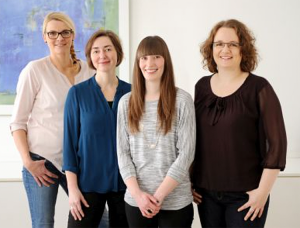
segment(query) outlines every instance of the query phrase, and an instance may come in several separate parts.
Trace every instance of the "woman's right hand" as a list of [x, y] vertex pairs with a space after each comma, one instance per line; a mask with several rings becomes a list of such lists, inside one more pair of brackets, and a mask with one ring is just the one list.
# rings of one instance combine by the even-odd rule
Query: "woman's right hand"
[[198, 205], [200, 203], [202, 203], [202, 196], [198, 193], [197, 193], [195, 189], [192, 189], [193, 201]]
[[84, 207], [89, 207], [88, 203], [87, 202], [79, 189], [80, 188], [70, 188], [69, 191], [69, 199], [70, 211], [75, 220], [77, 220], [77, 219], [81, 221], [84, 216], [84, 213], [82, 209], [82, 205], [86, 206]]
[[134, 198], [141, 212], [144, 217], [151, 218], [155, 216], [159, 211], [161, 207], [159, 204], [158, 200], [153, 196], [145, 192], [143, 192], [141, 191], [138, 195], [134, 196]]
[[58, 176], [48, 170], [45, 166], [45, 164], [46, 160], [40, 160], [34, 161], [32, 160], [30, 161], [24, 165], [27, 170], [31, 173], [39, 187], [40, 187], [43, 185], [47, 187], [51, 186], [49, 185], [56, 183], [50, 178], [58, 178]]

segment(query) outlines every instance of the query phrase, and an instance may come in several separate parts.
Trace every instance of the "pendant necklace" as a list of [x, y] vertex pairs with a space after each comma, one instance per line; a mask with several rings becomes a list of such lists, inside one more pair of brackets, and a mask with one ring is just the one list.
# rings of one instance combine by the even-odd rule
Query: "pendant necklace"
[[146, 135], [145, 131], [144, 126], [143, 124], [140, 124], [140, 129], [143, 133], [143, 138], [145, 142], [145, 146], [150, 149], [155, 149], [158, 143], [160, 136], [161, 135], [159, 130], [157, 130], [157, 123], [156, 126], [156, 130], [152, 135], [152, 140], [149, 140]]

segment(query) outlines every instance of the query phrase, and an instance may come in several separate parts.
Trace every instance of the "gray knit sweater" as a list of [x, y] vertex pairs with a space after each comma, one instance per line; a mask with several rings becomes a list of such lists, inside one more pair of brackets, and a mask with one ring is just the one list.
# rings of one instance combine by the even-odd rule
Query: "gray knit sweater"
[[[124, 95], [119, 102], [117, 132], [117, 148], [118, 160], [120, 172], [124, 181], [131, 177], [136, 177], [138, 183], [141, 190], [154, 195], [156, 190], [167, 175], [180, 183], [165, 199], [162, 205], [162, 210], [178, 210], [188, 205], [192, 202], [191, 185], [188, 170], [194, 158], [196, 129], [195, 124], [195, 113], [193, 101], [190, 95], [183, 90], [178, 88], [176, 98], [176, 117], [171, 130], [165, 136], [161, 131], [157, 130], [159, 125], [157, 121], [157, 109], [158, 101], [145, 102], [145, 112], [142, 117], [140, 123], [140, 132], [132, 135], [128, 128], [128, 104], [131, 93]], [[125, 196], [125, 200], [129, 205], [138, 207], [134, 199], [127, 190]]]

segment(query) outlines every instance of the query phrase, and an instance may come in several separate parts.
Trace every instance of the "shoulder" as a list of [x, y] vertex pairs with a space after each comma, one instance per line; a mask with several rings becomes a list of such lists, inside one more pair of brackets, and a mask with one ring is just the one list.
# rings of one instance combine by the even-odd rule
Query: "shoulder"
[[195, 88], [203, 87], [207, 87], [205, 86], [209, 85], [211, 77], [213, 76], [211, 75], [209, 76], [205, 76], [199, 79], [195, 86]]
[[123, 113], [127, 112], [128, 108], [129, 101], [131, 94], [131, 92], [126, 93], [124, 96], [121, 97], [119, 101], [118, 108], [119, 112], [122, 112], [120, 113], [125, 112]]
[[190, 94], [184, 90], [179, 88], [177, 88], [176, 99], [176, 103], [178, 108], [180, 109], [185, 107], [194, 106], [193, 100]]
[[120, 88], [126, 93], [131, 91], [131, 84], [128, 83], [120, 79], [119, 78]]
[[250, 88], [255, 88], [255, 89], [258, 93], [259, 91], [267, 86], [271, 86], [269, 82], [266, 78], [256, 75], [252, 73], [250, 73], [248, 77], [249, 77], [248, 84], [249, 87], [250, 85]]
[[49, 60], [49, 59], [48, 55], [47, 57], [41, 58], [42, 59], [33, 60], [28, 63], [23, 70], [24, 71], [28, 71], [40, 69], [45, 68], [45, 67], [47, 64]]
[[121, 97], [119, 104], [120, 106], [120, 104], [124, 104], [127, 105], [129, 101], [131, 94], [131, 92], [128, 92], [128, 93]]

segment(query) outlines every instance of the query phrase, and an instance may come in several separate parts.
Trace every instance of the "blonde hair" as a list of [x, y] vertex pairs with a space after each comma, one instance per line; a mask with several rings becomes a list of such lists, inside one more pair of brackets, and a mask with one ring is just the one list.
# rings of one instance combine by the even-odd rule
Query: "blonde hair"
[[[61, 12], [50, 12], [52, 13], [48, 13], [45, 18], [43, 23], [43, 27], [42, 30], [44, 35], [46, 32], [47, 24], [51, 21], [53, 20], [60, 21], [66, 24], [72, 31], [75, 37], [76, 33], [76, 30], [75, 25], [72, 19], [67, 15]], [[72, 44], [70, 48], [70, 54], [74, 64], [75, 63], [78, 61], [76, 55], [74, 47], [74, 40], [72, 40]]]

